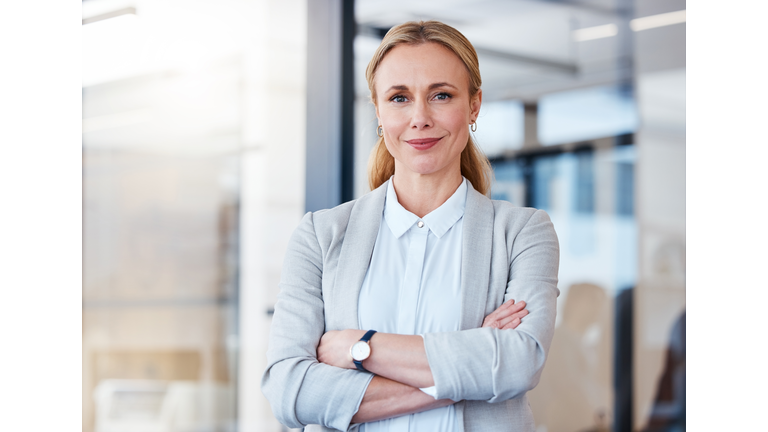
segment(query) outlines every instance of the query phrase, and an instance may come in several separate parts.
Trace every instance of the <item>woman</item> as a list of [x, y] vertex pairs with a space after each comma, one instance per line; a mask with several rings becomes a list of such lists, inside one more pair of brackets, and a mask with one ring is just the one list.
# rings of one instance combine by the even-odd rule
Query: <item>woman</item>
[[555, 231], [545, 212], [488, 199], [491, 166], [470, 138], [483, 99], [476, 52], [467, 39], [452, 27], [435, 21], [405, 23], [390, 30], [368, 66], [367, 77], [378, 120], [379, 140], [372, 156], [369, 172], [372, 193], [333, 209], [306, 214], [292, 238], [286, 256], [271, 332], [268, 364], [261, 387], [279, 421], [290, 427], [308, 426], [306, 430], [342, 430], [389, 431], [534, 430], [534, 422], [525, 394], [537, 384], [552, 338], [556, 306], [559, 251]]

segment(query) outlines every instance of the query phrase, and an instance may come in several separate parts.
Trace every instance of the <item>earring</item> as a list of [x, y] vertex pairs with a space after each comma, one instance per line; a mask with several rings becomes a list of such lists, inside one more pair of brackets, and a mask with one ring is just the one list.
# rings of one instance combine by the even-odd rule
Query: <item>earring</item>
[[478, 123], [475, 122], [471, 123], [470, 128], [472, 132], [476, 132], [477, 128], [477, 124]]
[[377, 134], [379, 137], [383, 137], [383, 128], [380, 124], [377, 128]]

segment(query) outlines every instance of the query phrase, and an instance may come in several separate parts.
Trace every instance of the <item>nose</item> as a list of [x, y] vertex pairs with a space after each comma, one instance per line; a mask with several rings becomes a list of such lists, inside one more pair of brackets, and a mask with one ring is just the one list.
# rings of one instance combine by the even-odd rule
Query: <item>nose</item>
[[427, 128], [431, 127], [432, 123], [430, 107], [426, 100], [422, 100], [417, 102], [413, 104], [411, 120], [411, 128], [418, 130]]

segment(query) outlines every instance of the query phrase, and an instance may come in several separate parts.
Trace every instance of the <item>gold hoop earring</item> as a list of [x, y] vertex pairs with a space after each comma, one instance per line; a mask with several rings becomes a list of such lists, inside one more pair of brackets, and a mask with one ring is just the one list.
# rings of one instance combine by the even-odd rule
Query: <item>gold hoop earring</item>
[[472, 132], [476, 132], [477, 128], [477, 124], [478, 123], [475, 122], [471, 123], [470, 128]]
[[380, 124], [377, 128], [377, 134], [379, 137], [383, 137], [383, 128]]

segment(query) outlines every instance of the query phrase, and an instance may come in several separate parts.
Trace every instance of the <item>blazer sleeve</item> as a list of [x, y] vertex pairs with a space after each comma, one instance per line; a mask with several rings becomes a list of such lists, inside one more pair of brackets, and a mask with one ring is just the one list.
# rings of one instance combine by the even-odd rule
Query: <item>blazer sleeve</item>
[[301, 428], [309, 424], [317, 424], [337, 430], [349, 431], [351, 419], [358, 409], [363, 396], [373, 375], [353, 370], [334, 367], [318, 362], [316, 350], [325, 328], [322, 288], [323, 254], [315, 232], [312, 213], [307, 213], [291, 238], [283, 265], [279, 292], [272, 321], [267, 358], [267, 368], [263, 375], [261, 384], [262, 392], [269, 401], [275, 416], [281, 423], [291, 428]]
[[559, 261], [559, 246], [554, 227], [545, 211], [536, 210], [514, 239], [506, 240], [512, 243], [505, 299], [525, 300], [530, 313], [516, 329], [501, 330], [489, 328], [479, 328], [453, 332], [425, 334], [425, 348], [434, 379], [438, 399], [447, 398], [454, 400], [483, 400], [494, 403], [522, 396], [537, 385], [542, 371], [553, 335], [556, 312], [557, 280]]

